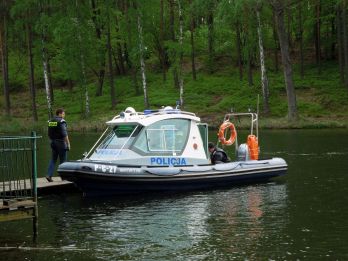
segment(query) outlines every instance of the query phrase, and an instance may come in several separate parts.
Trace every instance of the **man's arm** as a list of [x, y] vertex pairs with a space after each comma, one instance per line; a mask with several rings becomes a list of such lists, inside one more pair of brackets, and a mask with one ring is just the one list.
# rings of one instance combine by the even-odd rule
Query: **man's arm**
[[67, 131], [67, 125], [65, 121], [63, 119], [62, 125], [61, 123], [62, 132], [64, 136], [64, 140], [66, 144], [68, 150], [70, 150], [70, 142]]
[[70, 150], [70, 143], [68, 135], [64, 138], [64, 139], [67, 146], [67, 149]]

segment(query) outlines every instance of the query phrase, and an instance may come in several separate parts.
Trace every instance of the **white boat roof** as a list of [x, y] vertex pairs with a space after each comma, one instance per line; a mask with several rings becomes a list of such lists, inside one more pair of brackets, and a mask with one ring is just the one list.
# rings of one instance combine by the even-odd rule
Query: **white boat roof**
[[143, 126], [148, 126], [158, 121], [169, 119], [176, 119], [178, 118], [183, 119], [187, 119], [196, 122], [200, 122], [200, 118], [195, 115], [194, 113], [182, 111], [178, 109], [174, 109], [170, 107], [167, 107], [163, 109], [157, 110], [146, 110], [143, 112], [136, 112], [132, 107], [128, 107], [125, 111], [116, 116], [111, 120], [105, 123], [109, 126], [128, 124], [130, 123], [139, 124]]

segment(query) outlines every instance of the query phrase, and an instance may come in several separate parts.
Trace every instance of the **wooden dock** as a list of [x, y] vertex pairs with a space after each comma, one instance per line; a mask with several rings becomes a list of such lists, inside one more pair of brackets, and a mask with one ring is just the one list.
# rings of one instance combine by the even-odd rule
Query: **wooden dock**
[[[37, 178], [37, 187], [38, 195], [53, 193], [57, 193], [65, 191], [71, 191], [76, 190], [76, 189], [72, 182], [67, 181], [63, 180], [59, 177], [53, 177], [53, 182], [49, 182], [44, 178]], [[20, 193], [22, 191], [18, 191], [18, 188], [22, 188], [22, 190], [29, 189], [31, 188], [30, 179], [28, 179], [24, 180], [16, 181], [16, 187], [18, 192]], [[11, 191], [11, 187], [13, 182], [6, 182], [5, 181], [4, 186], [0, 186], [0, 193], [6, 193]]]

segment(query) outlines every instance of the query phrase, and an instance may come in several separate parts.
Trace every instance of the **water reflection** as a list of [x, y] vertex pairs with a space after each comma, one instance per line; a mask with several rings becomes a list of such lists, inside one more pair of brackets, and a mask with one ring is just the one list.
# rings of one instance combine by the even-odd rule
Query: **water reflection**
[[[286, 208], [286, 184], [269, 183], [265, 184], [225, 190], [191, 193], [183, 195], [169, 195], [158, 197], [154, 195], [143, 198], [126, 199], [92, 200], [83, 199], [83, 202], [76, 203], [81, 200], [77, 198], [73, 205], [82, 203], [82, 209], [75, 209], [70, 206], [64, 206], [64, 216], [56, 220], [57, 236], [61, 238], [62, 244], [87, 249], [99, 249], [94, 254], [96, 258], [108, 259], [113, 258], [117, 259], [141, 257], [151, 260], [178, 260], [173, 257], [173, 253], [181, 253], [177, 258], [187, 259], [187, 255], [198, 255], [202, 258], [206, 257], [235, 256], [245, 257], [249, 251], [255, 251], [264, 239], [265, 235], [277, 231], [283, 230], [287, 223], [281, 222], [274, 222], [274, 215], [283, 215]], [[269, 221], [275, 224], [270, 226]]]
[[[348, 189], [348, 132], [344, 130], [326, 130], [322, 131], [270, 131], [262, 132], [261, 141], [261, 152], [266, 158], [274, 155], [285, 158], [289, 165], [288, 175], [276, 179], [271, 183], [233, 187], [226, 189], [203, 191], [180, 194], [154, 194], [137, 197], [84, 199], [80, 194], [67, 194], [46, 196], [39, 199], [39, 242], [37, 246], [33, 245], [31, 239], [31, 221], [2, 223], [0, 227], [0, 253], [4, 260], [47, 260], [47, 256], [55, 260], [238, 260], [343, 260], [347, 259], [348, 247], [343, 243], [348, 241], [347, 201]], [[82, 135], [73, 139], [71, 159], [79, 157], [96, 140], [97, 136]], [[41, 146], [39, 151], [41, 160], [46, 157], [45, 146]], [[46, 171], [48, 159], [40, 162]], [[3, 249], [21, 245], [22, 249]]]

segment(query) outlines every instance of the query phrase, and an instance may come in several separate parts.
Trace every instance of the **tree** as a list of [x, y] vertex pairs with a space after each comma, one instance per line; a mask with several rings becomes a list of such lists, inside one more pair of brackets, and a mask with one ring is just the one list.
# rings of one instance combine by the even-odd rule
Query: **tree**
[[141, 11], [139, 10], [138, 9], [137, 23], [138, 27], [139, 43], [139, 52], [141, 69], [142, 81], [143, 85], [144, 99], [144, 104], [145, 108], [149, 108], [149, 101], [147, 91], [146, 73], [145, 71], [144, 52], [143, 36], [143, 32], [141, 15]]
[[3, 85], [3, 89], [5, 100], [5, 111], [8, 116], [11, 114], [11, 107], [10, 96], [9, 81], [8, 60], [7, 34], [7, 30], [8, 10], [8, 1], [4, 0], [2, 0], [0, 7], [1, 7], [0, 16], [0, 45], [1, 55], [2, 71]]
[[298, 115], [297, 114], [297, 108], [295, 90], [292, 77], [292, 68], [290, 60], [289, 49], [289, 43], [286, 36], [286, 32], [284, 22], [284, 6], [282, 0], [270, 0], [275, 12], [277, 26], [278, 32], [278, 37], [280, 45], [281, 51], [281, 55], [283, 67], [285, 81], [285, 85], [287, 93], [288, 105], [288, 118], [291, 122], [297, 120]]
[[257, 28], [258, 36], [259, 47], [260, 59], [261, 79], [262, 92], [263, 96], [263, 110], [266, 115], [270, 114], [269, 101], [269, 91], [268, 80], [266, 70], [264, 52], [263, 42], [262, 35], [262, 29], [260, 15], [261, 5], [259, 1], [257, 1], [256, 6], [256, 14], [258, 26]]
[[95, 29], [97, 40], [96, 52], [98, 53], [99, 63], [99, 68], [95, 73], [98, 79], [98, 85], [96, 91], [96, 96], [102, 96], [103, 90], [103, 86], [105, 74], [105, 48], [102, 48], [102, 32], [104, 25], [102, 19], [100, 8], [96, 5], [96, 1], [95, 0], [91, 0], [92, 14], [92, 19]]
[[298, 33], [300, 45], [300, 71], [301, 79], [305, 78], [304, 77], [304, 61], [303, 38], [303, 22], [302, 7], [302, 3], [303, 2], [299, 1], [298, 6], [298, 12], [299, 31]]
[[108, 10], [107, 15], [107, 42], [108, 60], [109, 74], [110, 88], [111, 104], [111, 108], [114, 110], [116, 106], [117, 100], [116, 102], [115, 92], [115, 88], [113, 74], [112, 55], [111, 39], [110, 24], [110, 13]]
[[37, 110], [36, 101], [36, 91], [34, 77], [34, 71], [33, 54], [32, 49], [33, 51], [32, 41], [33, 43], [32, 36], [32, 29], [30, 21], [29, 22], [30, 13], [31, 12], [27, 11], [27, 20], [26, 24], [27, 38], [28, 61], [29, 71], [29, 84], [30, 94], [32, 102], [32, 116], [34, 121], [37, 122], [38, 120]]
[[176, 47], [175, 43], [178, 41], [176, 41], [175, 32], [175, 3], [174, 1], [176, 0], [168, 0], [169, 2], [169, 8], [170, 8], [169, 12], [170, 16], [169, 21], [169, 26], [170, 38], [172, 42], [172, 45], [170, 49], [171, 55], [170, 54], [171, 60], [170, 58], [172, 66], [174, 83], [174, 87], [179, 89], [180, 88], [179, 83], [179, 81], [177, 69], [177, 52], [175, 47]]
[[183, 99], [184, 92], [183, 73], [183, 15], [182, 8], [180, 0], [178, 0], [179, 21], [179, 35], [180, 53], [180, 62], [179, 77], [180, 95], [179, 94], [180, 100], [180, 105], [183, 106], [184, 104], [184, 97]]
[[190, 0], [190, 11], [191, 15], [190, 28], [190, 35], [191, 53], [191, 60], [192, 76], [193, 80], [195, 80], [197, 79], [196, 74], [195, 53], [195, 44], [194, 40], [195, 22], [195, 17], [193, 9], [195, 9], [194, 8], [192, 4], [192, 0]]

